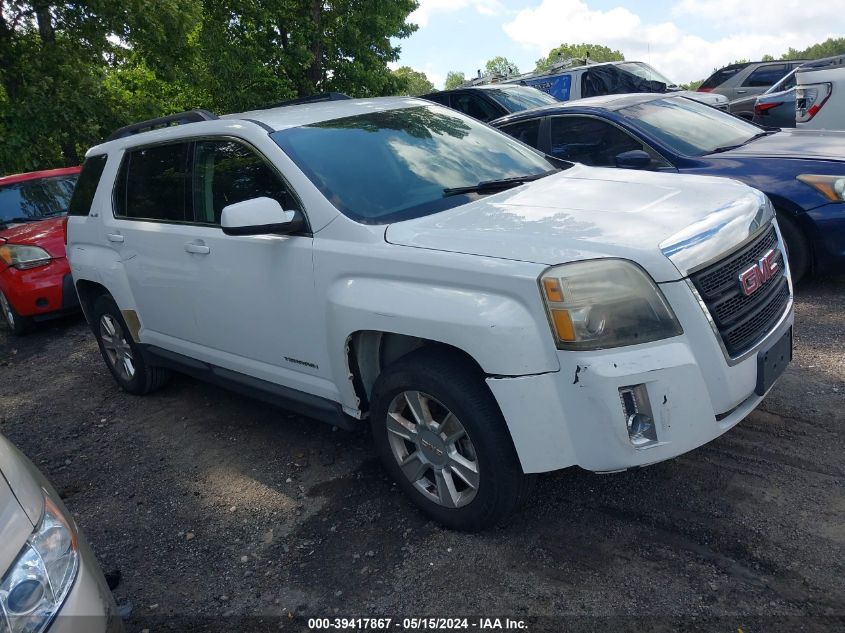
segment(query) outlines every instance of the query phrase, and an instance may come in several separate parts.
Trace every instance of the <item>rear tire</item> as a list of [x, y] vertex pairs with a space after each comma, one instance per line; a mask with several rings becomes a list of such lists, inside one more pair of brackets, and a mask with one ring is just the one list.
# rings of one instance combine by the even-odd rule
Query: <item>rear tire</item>
[[103, 358], [114, 378], [121, 388], [131, 394], [144, 395], [162, 387], [170, 379], [170, 371], [164, 368], [147, 365], [139, 347], [132, 338], [120, 311], [111, 296], [101, 295], [94, 303], [93, 329]]
[[33, 320], [28, 317], [24, 317], [20, 315], [15, 311], [7, 297], [0, 290], [0, 313], [2, 313], [3, 320], [14, 335], [21, 336], [31, 331], [33, 324]]
[[810, 267], [810, 250], [804, 235], [794, 220], [782, 213], [777, 213], [777, 221], [785, 243], [793, 283], [797, 284], [808, 271]]
[[458, 353], [433, 347], [420, 349], [405, 356], [384, 370], [375, 383], [370, 415], [375, 446], [386, 468], [402, 489], [427, 515], [448, 528], [466, 531], [478, 531], [492, 526], [512, 513], [527, 497], [534, 479], [523, 474], [503, 416], [478, 367]]

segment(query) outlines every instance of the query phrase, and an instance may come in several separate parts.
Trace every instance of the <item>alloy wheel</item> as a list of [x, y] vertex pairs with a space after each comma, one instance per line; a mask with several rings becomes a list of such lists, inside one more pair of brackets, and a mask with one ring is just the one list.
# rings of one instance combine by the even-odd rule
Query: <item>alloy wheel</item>
[[127, 340], [122, 327], [116, 319], [110, 314], [103, 314], [100, 319], [100, 337], [109, 363], [123, 381], [131, 381], [135, 374], [135, 368], [132, 350]]
[[457, 508], [469, 504], [476, 496], [480, 483], [479, 464], [475, 448], [465, 428], [454, 414], [436, 399], [420, 391], [402, 391], [394, 398], [389, 406], [386, 424], [391, 451], [404, 475], [423, 496], [440, 505], [449, 508]]

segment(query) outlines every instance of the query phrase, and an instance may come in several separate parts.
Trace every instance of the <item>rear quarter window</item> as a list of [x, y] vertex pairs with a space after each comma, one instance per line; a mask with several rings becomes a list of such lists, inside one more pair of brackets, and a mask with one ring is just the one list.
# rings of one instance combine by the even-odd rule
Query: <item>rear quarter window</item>
[[739, 64], [737, 65], [732, 65], [721, 69], [715, 72], [706, 80], [701, 84], [700, 88], [707, 89], [713, 89], [719, 86], [742, 70], [747, 67], [747, 64]]
[[68, 210], [68, 215], [73, 216], [86, 216], [89, 214], [98, 185], [107, 161], [107, 155], [99, 155], [87, 158], [84, 163], [71, 199]]

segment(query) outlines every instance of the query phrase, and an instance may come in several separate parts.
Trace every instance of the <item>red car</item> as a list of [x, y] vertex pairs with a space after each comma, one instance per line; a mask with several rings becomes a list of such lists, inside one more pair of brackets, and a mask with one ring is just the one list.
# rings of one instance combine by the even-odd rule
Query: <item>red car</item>
[[34, 322], [77, 310], [79, 306], [65, 252], [64, 230], [68, 208], [80, 168], [72, 167], [0, 177], [0, 313], [14, 334], [24, 334]]

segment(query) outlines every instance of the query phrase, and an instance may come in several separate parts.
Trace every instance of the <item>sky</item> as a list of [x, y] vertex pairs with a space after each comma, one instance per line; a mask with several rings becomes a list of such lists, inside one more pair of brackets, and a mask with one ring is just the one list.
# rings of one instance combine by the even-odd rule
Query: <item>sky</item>
[[408, 38], [397, 42], [401, 49], [400, 61], [392, 67], [407, 65], [425, 74], [440, 89], [449, 70], [462, 71], [470, 78], [492, 57], [504, 55], [524, 72], [532, 70], [536, 60], [561, 43], [594, 43], [620, 50], [627, 60], [646, 61], [678, 84], [705, 78], [716, 69], [738, 59], [759, 59], [767, 53], [778, 57], [791, 47], [799, 50], [828, 38], [845, 36], [845, 15], [841, 0], [650, 0], [644, 3], [625, 0], [419, 0], [420, 6], [408, 19], [420, 28]]

